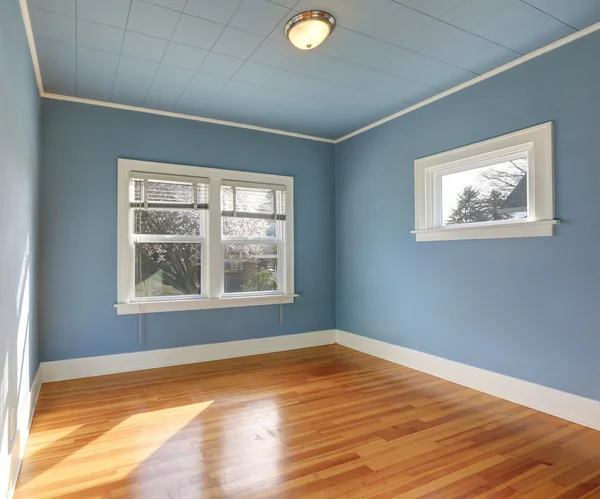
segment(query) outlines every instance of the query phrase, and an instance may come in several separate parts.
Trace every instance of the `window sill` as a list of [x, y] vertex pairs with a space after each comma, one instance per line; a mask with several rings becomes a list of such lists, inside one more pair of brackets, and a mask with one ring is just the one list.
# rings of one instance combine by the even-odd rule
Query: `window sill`
[[286, 304], [291, 304], [298, 295], [279, 295], [257, 296], [220, 298], [185, 300], [172, 300], [122, 303], [114, 305], [117, 310], [117, 315], [124, 315], [182, 311], [243, 307]]
[[504, 223], [492, 225], [475, 225], [467, 226], [447, 227], [439, 229], [415, 230], [410, 233], [415, 234], [417, 242], [458, 240], [489, 239], [504, 238], [535, 237], [554, 236], [554, 226], [561, 222], [558, 220], [546, 220], [544, 221], [518, 222], [516, 223]]

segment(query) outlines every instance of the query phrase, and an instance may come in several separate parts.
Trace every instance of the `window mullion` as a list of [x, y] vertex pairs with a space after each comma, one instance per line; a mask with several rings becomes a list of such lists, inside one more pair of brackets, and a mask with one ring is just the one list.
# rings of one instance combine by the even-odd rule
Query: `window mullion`
[[211, 178], [209, 186], [209, 218], [207, 238], [208, 242], [207, 247], [207, 294], [209, 298], [220, 298], [222, 293], [224, 275], [223, 268], [223, 254], [221, 238], [221, 180], [217, 178]]

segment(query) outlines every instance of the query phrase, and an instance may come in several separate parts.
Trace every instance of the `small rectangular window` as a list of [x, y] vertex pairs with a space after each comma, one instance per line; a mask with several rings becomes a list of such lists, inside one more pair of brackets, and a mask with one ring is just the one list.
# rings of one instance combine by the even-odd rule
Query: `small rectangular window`
[[415, 233], [417, 241], [546, 236], [554, 235], [554, 219], [553, 182], [552, 122], [541, 125], [415, 161]]
[[443, 226], [463, 224], [489, 222], [504, 220], [526, 220], [528, 216], [528, 189], [527, 183], [528, 157], [522, 157], [485, 166], [442, 175], [442, 183], [441, 187]]
[[293, 179], [281, 176], [205, 168], [142, 162], [130, 160], [119, 160], [119, 301], [117, 308], [119, 313], [131, 313], [284, 303], [293, 303]]

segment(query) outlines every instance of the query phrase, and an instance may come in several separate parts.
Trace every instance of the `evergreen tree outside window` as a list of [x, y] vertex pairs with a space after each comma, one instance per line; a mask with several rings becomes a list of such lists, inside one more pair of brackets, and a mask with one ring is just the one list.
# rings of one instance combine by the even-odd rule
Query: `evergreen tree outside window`
[[419, 159], [415, 161], [415, 228], [412, 232], [418, 241], [552, 236], [558, 220], [554, 220], [553, 133], [552, 121], [537, 126]]

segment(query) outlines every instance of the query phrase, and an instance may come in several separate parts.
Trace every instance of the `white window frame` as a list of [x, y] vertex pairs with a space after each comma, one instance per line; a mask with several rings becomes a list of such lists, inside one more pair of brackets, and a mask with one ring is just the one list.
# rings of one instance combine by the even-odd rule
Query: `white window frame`
[[[238, 307], [286, 304], [293, 303], [296, 296], [294, 289], [294, 184], [293, 177], [259, 173], [132, 160], [119, 158], [118, 163], [118, 301], [115, 306], [118, 315]], [[208, 197], [209, 205], [202, 257], [202, 295], [168, 298], [157, 297], [146, 299], [134, 298], [134, 236], [131, 226], [129, 187], [131, 172], [141, 172], [153, 175], [172, 175], [209, 180]], [[224, 180], [236, 182], [285, 186], [286, 206], [286, 217], [284, 239], [281, 243], [283, 256], [278, 260], [279, 276], [283, 281], [278, 290], [254, 293], [224, 294], [224, 263], [223, 259], [224, 243], [234, 239], [237, 243], [242, 239], [222, 237], [221, 216], [221, 185]], [[203, 237], [189, 236], [163, 236], [170, 240], [176, 239], [185, 242], [191, 237], [195, 242]]]
[[[548, 122], [543, 124], [446, 152], [415, 160], [415, 230], [411, 231], [416, 237], [416, 242], [476, 239], [554, 236], [554, 227], [559, 221], [554, 219], [553, 122]], [[528, 158], [528, 218], [523, 220], [506, 220], [453, 225], [443, 225], [442, 202], [442, 176], [448, 174], [480, 168], [519, 158]]]

